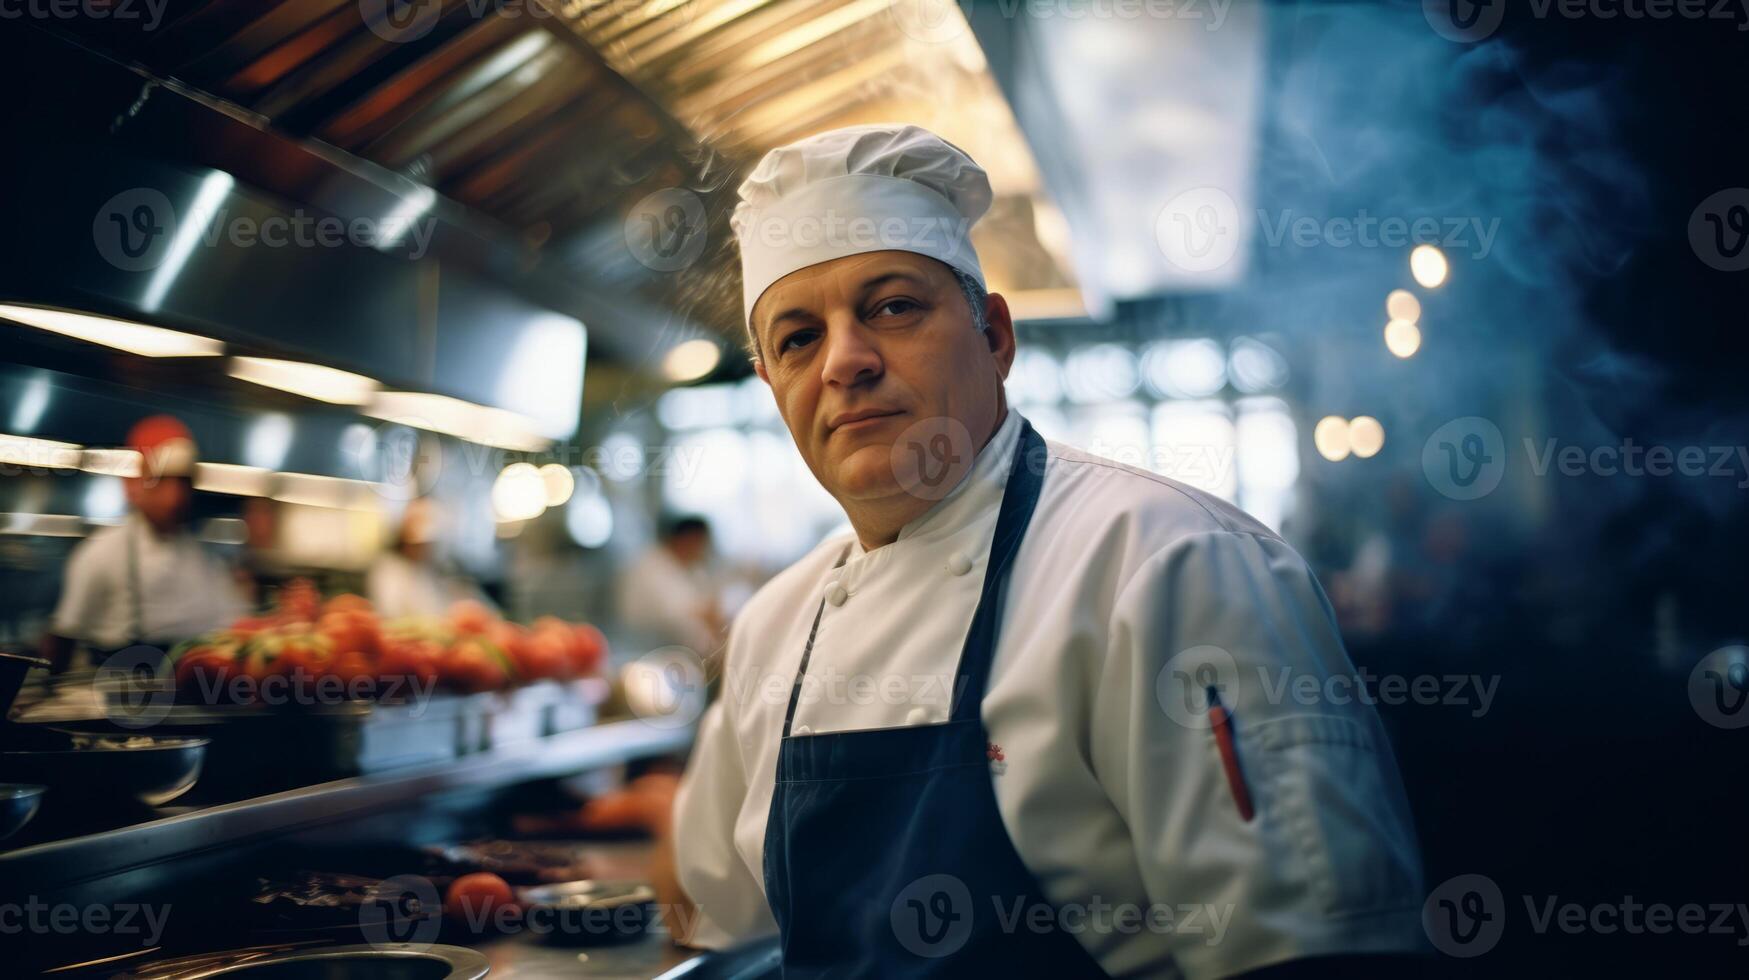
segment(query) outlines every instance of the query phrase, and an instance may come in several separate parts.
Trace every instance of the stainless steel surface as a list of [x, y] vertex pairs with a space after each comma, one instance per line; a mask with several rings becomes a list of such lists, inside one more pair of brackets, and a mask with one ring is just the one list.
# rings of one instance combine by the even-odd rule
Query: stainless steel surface
[[546, 738], [520, 742], [452, 762], [342, 780], [164, 818], [98, 834], [39, 844], [0, 854], [0, 879], [39, 889], [70, 886], [227, 845], [266, 838], [296, 830], [352, 820], [370, 812], [406, 805], [423, 796], [462, 788], [484, 788], [561, 775], [680, 749], [690, 742], [692, 731], [654, 728], [640, 721], [622, 721]]
[[40, 807], [45, 787], [33, 784], [0, 784], [0, 840], [7, 838], [27, 824]]
[[255, 949], [179, 958], [141, 965], [132, 972], [118, 975], [117, 980], [205, 980], [222, 977], [244, 980], [480, 980], [490, 972], [490, 964], [484, 955], [463, 947], [439, 945], [424, 947], [385, 944], [371, 946], [359, 945], [292, 951]]

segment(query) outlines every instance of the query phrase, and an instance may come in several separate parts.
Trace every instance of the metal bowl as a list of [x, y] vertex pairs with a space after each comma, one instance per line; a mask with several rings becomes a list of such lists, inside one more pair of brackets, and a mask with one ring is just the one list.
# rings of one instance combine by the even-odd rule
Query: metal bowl
[[159, 806], [188, 791], [198, 779], [208, 739], [130, 735], [97, 735], [49, 730], [32, 731], [26, 726], [13, 725], [5, 749], [0, 752], [0, 779], [40, 784], [52, 790], [56, 807], [77, 801], [100, 802], [130, 797], [149, 806]]
[[482, 980], [491, 970], [486, 956], [467, 948], [444, 945], [418, 946], [389, 944], [341, 946], [290, 951], [253, 949], [140, 964], [130, 972], [117, 975], [114, 980], [205, 980], [222, 977], [228, 980]]
[[550, 942], [570, 944], [608, 944], [643, 937], [654, 920], [656, 894], [649, 884], [639, 881], [584, 880], [560, 884], [525, 888], [519, 891], [518, 898], [525, 907], [523, 917], [525, 930], [544, 936]]
[[30, 821], [40, 807], [46, 787], [40, 785], [0, 783], [0, 841], [8, 838]]

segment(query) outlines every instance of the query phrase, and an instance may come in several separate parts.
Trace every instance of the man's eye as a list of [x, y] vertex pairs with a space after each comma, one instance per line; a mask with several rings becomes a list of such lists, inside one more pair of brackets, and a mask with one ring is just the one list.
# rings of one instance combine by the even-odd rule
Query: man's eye
[[895, 298], [884, 301], [874, 308], [873, 312], [875, 316], [899, 316], [921, 308], [920, 305], [908, 299], [900, 298]]
[[810, 329], [804, 329], [795, 331], [783, 338], [779, 345], [779, 352], [786, 352], [800, 348], [813, 340], [816, 332]]

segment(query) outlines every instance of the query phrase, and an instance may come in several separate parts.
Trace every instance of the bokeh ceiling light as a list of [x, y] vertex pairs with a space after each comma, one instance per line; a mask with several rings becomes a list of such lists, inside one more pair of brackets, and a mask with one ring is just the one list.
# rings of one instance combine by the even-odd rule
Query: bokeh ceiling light
[[530, 520], [541, 515], [547, 508], [547, 488], [539, 471], [532, 463], [518, 462], [506, 466], [496, 478], [491, 493], [491, 500], [495, 514], [501, 522]]
[[1384, 338], [1387, 349], [1395, 356], [1402, 359], [1410, 358], [1419, 350], [1422, 340], [1421, 331], [1415, 323], [1404, 320], [1392, 320], [1385, 327]]
[[565, 504], [571, 497], [576, 487], [576, 480], [572, 472], [568, 467], [555, 462], [542, 465], [538, 469], [545, 491], [546, 507], [557, 507]]
[[229, 373], [232, 377], [259, 385], [334, 404], [355, 406], [368, 404], [380, 386], [378, 382], [365, 376], [320, 365], [280, 359], [238, 356], [231, 358]]
[[688, 382], [707, 376], [716, 368], [721, 358], [721, 350], [715, 342], [707, 339], [695, 339], [683, 342], [670, 349], [663, 359], [663, 373], [670, 380], [676, 382]]
[[1448, 261], [1441, 250], [1431, 245], [1422, 245], [1415, 248], [1410, 254], [1410, 264], [1412, 275], [1421, 286], [1428, 289], [1438, 288], [1446, 281], [1449, 271]]
[[50, 332], [148, 357], [180, 357], [215, 356], [223, 353], [224, 347], [220, 341], [174, 330], [107, 317], [70, 311], [0, 304], [0, 316]]
[[1350, 429], [1349, 421], [1341, 417], [1332, 415], [1322, 418], [1316, 425], [1313, 433], [1314, 445], [1321, 456], [1330, 461], [1341, 461], [1351, 454]]
[[1375, 455], [1382, 449], [1385, 439], [1385, 433], [1381, 423], [1371, 416], [1359, 416], [1349, 421], [1347, 428], [1348, 441], [1354, 455], [1359, 458], [1369, 458]]
[[1399, 289], [1391, 292], [1387, 298], [1386, 309], [1390, 319], [1417, 323], [1421, 316], [1422, 310], [1420, 302], [1415, 295], [1407, 290]]

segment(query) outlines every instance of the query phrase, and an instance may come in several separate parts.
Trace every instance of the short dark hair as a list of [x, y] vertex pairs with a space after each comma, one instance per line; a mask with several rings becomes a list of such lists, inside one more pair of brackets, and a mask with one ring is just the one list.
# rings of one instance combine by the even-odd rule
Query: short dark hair
[[692, 533], [700, 533], [709, 534], [710, 530], [709, 522], [703, 516], [693, 515], [681, 515], [670, 518], [664, 522], [661, 532], [661, 537], [665, 540], [671, 540]]

